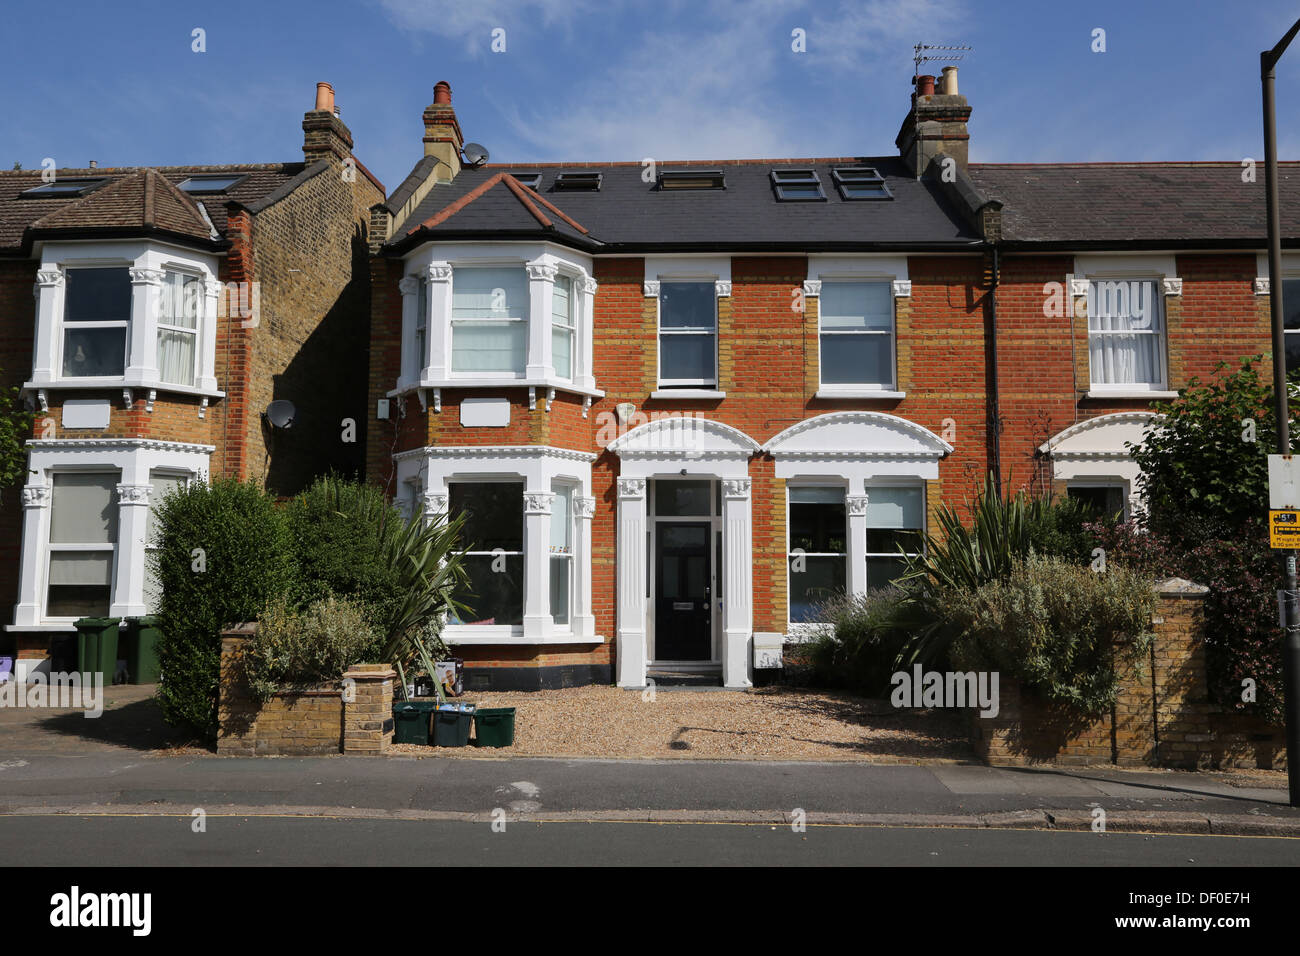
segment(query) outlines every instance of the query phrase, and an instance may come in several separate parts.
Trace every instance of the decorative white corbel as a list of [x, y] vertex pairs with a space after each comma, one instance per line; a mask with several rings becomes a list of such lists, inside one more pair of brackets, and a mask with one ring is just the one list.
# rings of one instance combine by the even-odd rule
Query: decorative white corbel
[[127, 388], [122, 390], [124, 406], [127, 411], [131, 411], [133, 408], [133, 394], [131, 389]]
[[732, 294], [732, 282], [729, 280], [720, 280], [715, 280], [715, 295], [718, 297], [730, 297]]
[[1166, 296], [1182, 296], [1183, 279], [1179, 277], [1169, 277], [1167, 276], [1162, 278], [1163, 294]]
[[658, 297], [660, 293], [660, 282], [657, 280], [646, 280], [643, 284], [643, 293], [644, 297]]
[[588, 417], [589, 410], [592, 404], [592, 396], [588, 395], [583, 397], [582, 416], [584, 419]]
[[48, 412], [48, 397], [46, 389], [37, 389], [37, 399], [41, 412], [46, 413]]
[[442, 409], [441, 392], [441, 387], [436, 387], [432, 389], [433, 397], [433, 406], [435, 413], [441, 413]]
[[545, 411], [549, 413], [553, 403], [556, 391], [554, 387], [548, 387], [545, 400]]
[[422, 412], [427, 412], [428, 408], [428, 398], [425, 389], [421, 388], [416, 389], [417, 396], [421, 406]]
[[1254, 281], [1254, 295], [1269, 295], [1271, 281], [1270, 277], [1265, 276], [1263, 277], [1256, 277]]
[[1081, 277], [1069, 276], [1069, 292], [1072, 297], [1087, 297], [1089, 289], [1089, 280], [1085, 277]]
[[155, 389], [148, 390], [145, 407], [147, 413], [152, 413], [155, 400], [156, 400], [156, 391]]
[[198, 418], [202, 420], [205, 418], [205, 414], [210, 400], [206, 397], [202, 397], [200, 403], [198, 411]]
[[892, 293], [895, 298], [911, 297], [912, 293], [912, 284], [911, 280], [894, 280], [892, 283]]
[[821, 280], [805, 280], [802, 285], [803, 293], [806, 297], [819, 297], [822, 285]]
[[529, 410], [533, 412], [536, 408], [536, 386], [529, 386]]

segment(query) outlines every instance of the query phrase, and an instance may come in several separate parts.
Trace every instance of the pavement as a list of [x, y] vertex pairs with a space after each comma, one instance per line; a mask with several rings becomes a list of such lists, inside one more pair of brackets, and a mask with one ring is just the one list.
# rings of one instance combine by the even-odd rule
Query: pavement
[[153, 688], [110, 688], [105, 716], [91, 721], [77, 712], [0, 710], [0, 819], [32, 819], [54, 815], [174, 815], [195, 810], [227, 815], [445, 821], [620, 822], [858, 826], [997, 829], [1092, 830], [1300, 837], [1300, 809], [1288, 807], [1284, 776], [1093, 768], [999, 768], [949, 761], [901, 763], [521, 758], [480, 756], [473, 760], [444, 757], [221, 757], [195, 749], [163, 750], [172, 742], [150, 698]]

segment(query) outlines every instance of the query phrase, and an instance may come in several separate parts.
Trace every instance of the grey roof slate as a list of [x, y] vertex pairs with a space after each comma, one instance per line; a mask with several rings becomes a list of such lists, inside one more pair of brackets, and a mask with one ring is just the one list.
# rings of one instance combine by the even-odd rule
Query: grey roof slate
[[[1002, 238], [1011, 242], [1070, 246], [1135, 244], [1263, 247], [1266, 234], [1264, 169], [1261, 162], [1255, 169], [1255, 182], [1243, 182], [1243, 168], [1240, 162], [1202, 162], [1194, 163], [1000, 164], [970, 164], [969, 177], [985, 196], [1003, 202]], [[1284, 238], [1300, 239], [1300, 162], [1279, 163], [1279, 194]]]
[[[934, 183], [915, 180], [898, 157], [662, 163], [660, 169], [723, 169], [726, 189], [665, 191], [643, 180], [641, 163], [549, 165], [493, 165], [464, 169], [451, 184], [435, 186], [406, 221], [396, 226], [389, 247], [395, 253], [426, 239], [513, 238], [539, 236], [600, 252], [712, 249], [747, 250], [843, 250], [877, 248], [953, 248], [980, 242], [979, 236], [963, 219]], [[498, 185], [431, 227], [420, 227], [501, 172], [516, 174], [542, 172], [539, 193], [590, 232], [584, 236], [556, 219], [551, 230], [541, 225], [509, 192]], [[875, 167], [885, 178], [893, 200], [845, 201], [832, 182], [832, 167], [864, 164]], [[818, 202], [780, 202], [772, 191], [770, 171], [815, 168], [827, 198]], [[556, 174], [567, 171], [602, 173], [600, 191], [555, 190]]]

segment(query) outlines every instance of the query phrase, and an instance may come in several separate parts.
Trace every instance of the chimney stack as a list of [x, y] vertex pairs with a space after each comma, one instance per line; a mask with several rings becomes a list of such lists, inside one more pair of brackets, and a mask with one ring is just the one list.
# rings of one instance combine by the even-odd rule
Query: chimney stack
[[452, 93], [450, 85], [445, 81], [439, 81], [434, 88], [434, 100], [423, 112], [424, 135], [423, 140], [425, 156], [435, 156], [447, 167], [446, 171], [439, 169], [434, 174], [436, 178], [451, 181], [461, 170], [461, 150], [464, 144], [464, 139], [451, 103]]
[[315, 108], [305, 113], [302, 125], [304, 132], [304, 161], [310, 164], [322, 159], [341, 161], [351, 156], [353, 143], [350, 131], [339, 117], [334, 97], [334, 90], [330, 83], [321, 82], [316, 84]]
[[912, 108], [904, 119], [896, 141], [901, 156], [917, 176], [923, 174], [937, 155], [950, 156], [964, 174], [968, 168], [968, 123], [971, 109], [966, 98], [958, 93], [957, 66], [945, 66], [936, 92], [935, 78], [931, 76], [918, 76], [913, 79], [917, 90], [912, 94]]

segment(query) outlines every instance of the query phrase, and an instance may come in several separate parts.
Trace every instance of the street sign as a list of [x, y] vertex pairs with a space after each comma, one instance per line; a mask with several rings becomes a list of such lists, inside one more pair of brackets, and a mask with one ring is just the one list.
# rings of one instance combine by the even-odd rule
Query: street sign
[[1300, 509], [1300, 456], [1271, 454], [1268, 459], [1269, 494], [1271, 510]]
[[1269, 517], [1270, 549], [1281, 550], [1300, 549], [1300, 510], [1270, 510]]

